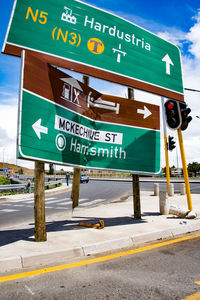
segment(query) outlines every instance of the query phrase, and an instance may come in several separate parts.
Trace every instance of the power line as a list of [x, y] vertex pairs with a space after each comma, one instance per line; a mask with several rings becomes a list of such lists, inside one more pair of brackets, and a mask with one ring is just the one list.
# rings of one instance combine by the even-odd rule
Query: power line
[[184, 90], [186, 90], [196, 92], [200, 92], [200, 90], [192, 89], [188, 88], [184, 88]]

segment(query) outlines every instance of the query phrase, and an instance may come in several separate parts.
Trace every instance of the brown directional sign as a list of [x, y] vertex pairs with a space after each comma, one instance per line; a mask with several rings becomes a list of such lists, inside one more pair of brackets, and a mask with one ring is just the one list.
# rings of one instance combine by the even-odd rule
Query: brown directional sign
[[18, 134], [18, 157], [24, 159], [39, 160], [47, 162], [92, 168], [115, 170], [145, 174], [156, 174], [160, 173], [160, 120], [159, 106], [153, 105], [146, 103], [102, 94], [56, 68], [39, 59], [28, 52], [24, 52], [23, 56], [22, 77], [20, 96], [20, 102]]
[[24, 88], [34, 93], [52, 101], [78, 113], [98, 121], [114, 123], [153, 129], [160, 130], [160, 117], [159, 106], [115, 96], [102, 94], [95, 90], [85, 85], [81, 82], [71, 77], [65, 73], [41, 60], [40, 60], [35, 56], [30, 53], [26, 52], [26, 63], [24, 73]]

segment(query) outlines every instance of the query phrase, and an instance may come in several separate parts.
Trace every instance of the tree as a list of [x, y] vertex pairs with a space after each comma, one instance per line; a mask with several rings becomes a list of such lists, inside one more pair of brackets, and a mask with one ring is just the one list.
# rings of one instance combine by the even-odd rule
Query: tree
[[19, 168], [18, 171], [19, 174], [22, 175], [24, 174], [24, 172], [23, 168]]
[[195, 176], [198, 174], [196, 173], [200, 171], [200, 164], [197, 162], [191, 162], [193, 163], [189, 163], [188, 166], [188, 171], [195, 174]]

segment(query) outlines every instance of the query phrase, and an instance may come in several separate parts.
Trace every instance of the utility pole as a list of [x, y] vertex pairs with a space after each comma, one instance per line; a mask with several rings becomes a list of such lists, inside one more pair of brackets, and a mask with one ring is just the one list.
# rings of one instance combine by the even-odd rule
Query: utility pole
[[[72, 189], [71, 195], [72, 203], [72, 209], [73, 209], [79, 205], [79, 197], [80, 185], [80, 181], [81, 169], [79, 168], [74, 168], [73, 178]], [[88, 86], [89, 86], [89, 77], [84, 75], [83, 76], [83, 83]]]
[[[140, 197], [140, 192], [139, 179], [139, 175], [135, 174], [132, 174], [132, 180], [133, 196], [133, 200], [134, 214], [134, 218], [137, 219], [141, 219], [141, 214]], [[132, 100], [134, 100], [134, 90], [132, 88], [128, 88], [128, 98]]]
[[43, 162], [35, 161], [35, 166], [34, 187], [34, 207], [35, 227], [35, 240], [38, 242], [42, 242], [47, 240], [46, 230], [45, 213], [45, 190], [44, 179], [45, 175], [44, 164]]

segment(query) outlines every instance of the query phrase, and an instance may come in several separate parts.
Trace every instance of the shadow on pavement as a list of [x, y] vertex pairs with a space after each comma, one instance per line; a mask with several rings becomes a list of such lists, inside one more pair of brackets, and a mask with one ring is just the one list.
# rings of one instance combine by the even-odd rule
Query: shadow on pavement
[[[84, 217], [74, 216], [73, 218], [74, 220], [55, 221], [51, 222], [46, 222], [46, 232], [57, 232], [71, 230], [85, 230], [86, 228], [78, 225], [79, 222], [83, 222], [95, 224], [96, 223], [100, 220], [100, 219], [105, 221], [104, 222], [105, 227], [117, 226], [122, 225], [131, 225], [141, 223], [146, 223], [145, 219], [143, 219], [137, 220], [130, 216], [120, 217], [106, 218], [102, 218]], [[34, 224], [28, 224], [32, 226], [33, 226], [32, 228], [22, 229], [16, 229], [4, 230], [0, 231], [0, 247], [6, 245], [22, 240], [27, 241], [31, 241], [31, 242], [35, 241], [34, 236], [34, 228]], [[93, 229], [96, 230], [98, 229]]]

